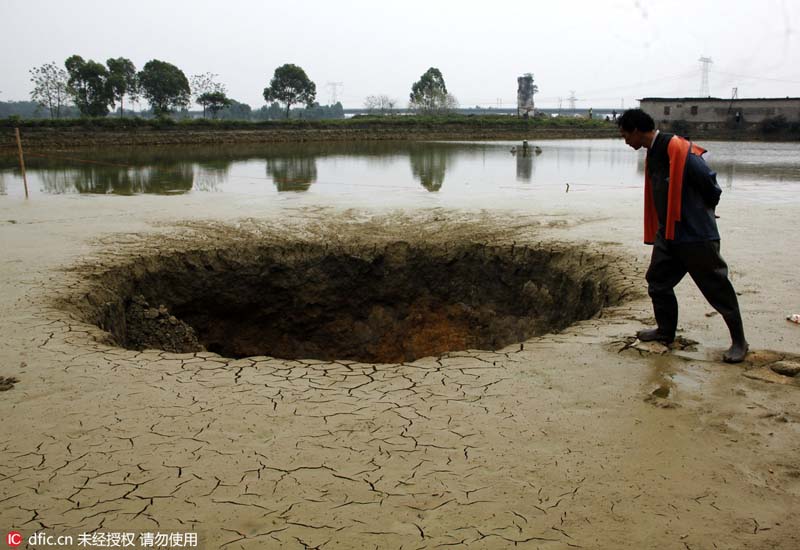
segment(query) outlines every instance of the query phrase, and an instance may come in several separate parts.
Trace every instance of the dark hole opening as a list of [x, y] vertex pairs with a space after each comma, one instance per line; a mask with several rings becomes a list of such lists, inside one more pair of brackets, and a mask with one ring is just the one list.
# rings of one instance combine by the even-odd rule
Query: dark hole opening
[[132, 349], [155, 348], [179, 352], [209, 350], [226, 357], [267, 356], [290, 359], [355, 360], [365, 362], [401, 362], [463, 349], [498, 349], [542, 333], [559, 330], [620, 300], [606, 276], [611, 260], [586, 254], [576, 248], [491, 247], [478, 244], [455, 246], [414, 246], [401, 242], [382, 247], [359, 250], [332, 249], [306, 243], [178, 253], [117, 269], [107, 277], [115, 282], [116, 299], [106, 302], [96, 321], [113, 335], [119, 344]]

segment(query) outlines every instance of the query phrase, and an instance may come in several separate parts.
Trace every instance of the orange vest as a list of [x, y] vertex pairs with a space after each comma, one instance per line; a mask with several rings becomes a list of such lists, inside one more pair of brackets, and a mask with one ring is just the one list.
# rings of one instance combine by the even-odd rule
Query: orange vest
[[[666, 240], [675, 240], [675, 225], [681, 218], [682, 191], [686, 160], [690, 151], [695, 154], [702, 155], [706, 150], [675, 134], [669, 141], [667, 150], [670, 166], [666, 223], [664, 236]], [[645, 189], [644, 212], [644, 244], [653, 244], [658, 230], [658, 218], [652, 191], [651, 183], [647, 167], [647, 162], [645, 162]]]

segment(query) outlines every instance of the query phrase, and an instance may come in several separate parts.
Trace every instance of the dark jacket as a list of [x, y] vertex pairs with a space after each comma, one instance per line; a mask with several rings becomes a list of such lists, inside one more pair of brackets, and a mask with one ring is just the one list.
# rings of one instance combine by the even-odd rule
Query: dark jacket
[[667, 241], [682, 242], [695, 242], [719, 239], [714, 210], [719, 201], [721, 190], [716, 181], [716, 174], [706, 164], [701, 155], [705, 153], [704, 149], [680, 137], [671, 134], [659, 133], [648, 152], [645, 167], [645, 243], [652, 244], [659, 233]]

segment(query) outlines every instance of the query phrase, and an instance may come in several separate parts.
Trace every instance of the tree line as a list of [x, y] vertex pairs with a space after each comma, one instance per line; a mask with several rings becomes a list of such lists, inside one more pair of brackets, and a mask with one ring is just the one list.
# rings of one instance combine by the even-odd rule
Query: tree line
[[[105, 64], [73, 54], [65, 60], [63, 68], [52, 62], [29, 70], [33, 87], [31, 98], [36, 105], [47, 110], [53, 119], [65, 117], [106, 117], [115, 109], [124, 117], [126, 101], [130, 104], [144, 98], [151, 108], [141, 114], [163, 117], [178, 114], [178, 119], [187, 116], [189, 104], [193, 102], [201, 106], [203, 117], [244, 120], [266, 120], [291, 117], [308, 119], [345, 118], [341, 104], [322, 106], [316, 102], [316, 85], [299, 65], [285, 64], [277, 68], [262, 94], [267, 104], [255, 111], [248, 105], [228, 97], [225, 85], [216, 80], [218, 74], [208, 73], [187, 77], [183, 71], [173, 64], [156, 59], [150, 60], [138, 72], [132, 60], [123, 57], [106, 59]], [[417, 112], [427, 114], [447, 113], [458, 107], [457, 99], [448, 92], [441, 72], [432, 66], [412, 85], [408, 107]], [[385, 95], [368, 96], [364, 106], [372, 113], [391, 113], [398, 102]], [[12, 110], [28, 115], [30, 109], [26, 102], [0, 103], [0, 116]], [[295, 105], [302, 105], [303, 109], [291, 109]]]
[[[217, 74], [206, 73], [188, 78], [182, 70], [170, 63], [156, 59], [149, 60], [139, 72], [131, 60], [123, 57], [108, 59], [105, 64], [73, 55], [66, 59], [63, 68], [52, 62], [30, 69], [32, 87], [31, 98], [38, 106], [45, 108], [53, 119], [74, 114], [73, 105], [82, 117], [106, 117], [118, 106], [120, 116], [125, 115], [125, 101], [136, 102], [141, 98], [148, 102], [153, 116], [164, 117], [177, 113], [186, 113], [191, 101], [202, 107], [203, 117], [237, 119], [256, 119], [291, 118], [293, 105], [303, 104], [307, 112], [300, 114], [298, 118], [344, 118], [342, 104], [326, 107], [316, 103], [316, 85], [308, 77], [302, 68], [292, 64], [279, 66], [262, 94], [269, 104], [254, 112], [250, 106], [228, 97], [225, 85], [216, 80]], [[18, 105], [24, 111], [28, 110], [26, 105]]]

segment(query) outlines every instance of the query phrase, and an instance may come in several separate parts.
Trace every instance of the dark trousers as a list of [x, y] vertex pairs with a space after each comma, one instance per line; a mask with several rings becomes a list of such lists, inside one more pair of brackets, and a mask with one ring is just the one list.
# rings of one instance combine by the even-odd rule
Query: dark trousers
[[711, 306], [722, 315], [735, 339], [742, 330], [742, 322], [735, 290], [728, 278], [728, 268], [720, 253], [720, 241], [706, 241], [687, 243], [676, 243], [665, 240], [659, 233], [653, 246], [650, 265], [647, 272], [648, 292], [652, 301], [659, 332], [674, 339], [678, 318], [678, 303], [673, 289], [682, 279], [688, 273]]

